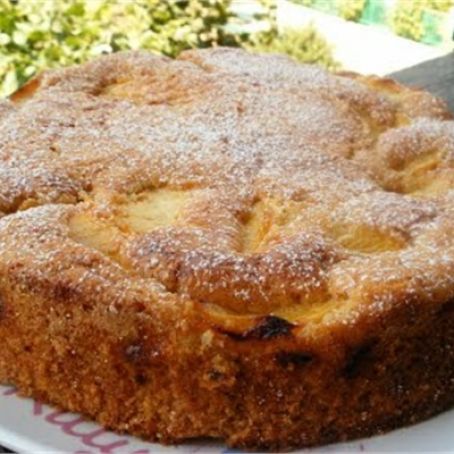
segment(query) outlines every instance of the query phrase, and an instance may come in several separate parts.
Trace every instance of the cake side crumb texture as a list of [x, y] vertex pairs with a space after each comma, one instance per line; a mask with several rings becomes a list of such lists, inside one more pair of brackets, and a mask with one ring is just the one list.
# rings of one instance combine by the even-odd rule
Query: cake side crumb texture
[[444, 103], [425, 92], [404, 87], [391, 80], [350, 74], [332, 74], [313, 66], [300, 65], [282, 56], [258, 56], [232, 48], [186, 51], [176, 60], [141, 52], [117, 53], [80, 66], [46, 72], [0, 105], [0, 381], [15, 384], [22, 393], [98, 420], [106, 427], [170, 444], [201, 436], [221, 439], [230, 445], [254, 449], [284, 449], [315, 445], [378, 433], [423, 419], [450, 406], [454, 400], [454, 122]]

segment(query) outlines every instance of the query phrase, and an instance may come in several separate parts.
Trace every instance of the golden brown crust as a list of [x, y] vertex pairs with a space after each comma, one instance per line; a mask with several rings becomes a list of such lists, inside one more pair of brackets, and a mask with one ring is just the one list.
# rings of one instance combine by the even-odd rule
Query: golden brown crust
[[23, 393], [90, 416], [108, 427], [168, 443], [201, 436], [224, 439], [229, 445], [257, 449], [282, 449], [326, 443], [380, 432], [423, 419], [450, 406], [454, 400], [454, 280], [454, 125], [443, 103], [428, 94], [406, 88], [390, 80], [348, 74], [334, 75], [275, 56], [254, 56], [234, 49], [190, 51], [175, 61], [142, 53], [116, 54], [79, 67], [46, 73], [0, 108], [0, 300], [0, 380], [13, 383]]

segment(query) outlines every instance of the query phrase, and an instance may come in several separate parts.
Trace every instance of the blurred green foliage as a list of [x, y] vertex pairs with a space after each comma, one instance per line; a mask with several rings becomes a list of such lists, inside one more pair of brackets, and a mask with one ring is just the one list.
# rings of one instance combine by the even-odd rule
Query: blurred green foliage
[[308, 7], [312, 7], [316, 0], [288, 0], [291, 1], [293, 3], [302, 5]]
[[366, 0], [337, 0], [337, 7], [338, 15], [343, 18], [347, 20], [354, 21], [358, 21], [361, 17], [365, 6]]
[[391, 25], [395, 33], [401, 36], [418, 41], [422, 38], [424, 30], [422, 22], [422, 14], [424, 6], [423, 1], [418, 1], [398, 0], [391, 20]]
[[426, 2], [426, 8], [431, 9], [433, 9], [441, 12], [445, 12], [449, 10], [450, 8], [454, 6], [454, 0], [422, 0]]
[[111, 0], [51, 0], [47, 1], [21, 0], [13, 3], [9, 0], [0, 0], [0, 94], [10, 93], [36, 73], [45, 68], [79, 63], [97, 55], [127, 49], [147, 49], [173, 56], [185, 49], [195, 47], [207, 47], [214, 44], [235, 45], [238, 38], [226, 32], [223, 27], [231, 17], [228, 9], [230, 1], [221, 0], [188, 0], [184, 1], [138, 0], [133, 1]]
[[340, 63], [335, 60], [333, 56], [331, 47], [327, 42], [317, 31], [313, 24], [301, 29], [289, 29], [285, 30], [277, 36], [262, 34], [259, 40], [253, 45], [252, 49], [262, 52], [280, 53], [284, 53], [289, 55], [296, 60], [305, 63], [317, 63], [331, 70], [336, 70], [340, 68]]
[[[278, 38], [275, 22], [275, 0], [261, 0], [263, 8], [262, 16], [266, 16], [271, 26], [268, 31], [252, 34], [246, 31], [236, 32], [231, 30], [244, 30], [245, 19], [237, 16], [230, 11], [231, 0], [136, 0], [132, 1], [118, 0], [0, 0], [0, 97], [10, 94], [37, 73], [47, 68], [60, 67], [83, 62], [100, 54], [130, 49], [146, 49], [174, 57], [185, 49], [218, 45], [241, 46], [265, 51], [267, 46], [276, 52], [280, 49], [299, 59], [307, 58], [311, 61], [331, 64], [330, 49], [317, 35], [315, 30], [303, 31], [301, 37], [295, 41], [300, 48], [294, 51], [284, 38]], [[305, 39], [315, 40], [313, 44], [303, 43]]]
[[398, 0], [396, 4], [391, 22], [391, 25], [395, 33], [404, 37], [419, 41], [420, 41], [423, 36], [424, 32], [423, 14], [425, 10], [433, 10], [441, 12], [445, 12], [454, 6], [454, 0]]
[[304, 63], [320, 65], [330, 70], [338, 70], [341, 66], [339, 62], [334, 59], [332, 47], [318, 31], [314, 25], [310, 24], [300, 28], [290, 28], [279, 31], [277, 26], [276, 13], [276, 3], [272, 0], [263, 0], [263, 4], [266, 8], [266, 14], [269, 20], [269, 26], [268, 30], [247, 37], [247, 40], [242, 44], [249, 50], [264, 53], [275, 53], [286, 54], [295, 60]]

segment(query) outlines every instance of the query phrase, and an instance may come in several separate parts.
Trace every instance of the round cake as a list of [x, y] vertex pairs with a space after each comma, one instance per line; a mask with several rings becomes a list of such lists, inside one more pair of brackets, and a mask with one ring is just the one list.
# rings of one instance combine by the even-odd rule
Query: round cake
[[310, 446], [375, 434], [421, 420], [454, 405], [454, 125], [444, 103], [425, 92], [407, 88], [391, 80], [348, 73], [334, 74], [278, 56], [261, 56], [234, 49], [218, 48], [185, 52], [176, 60], [143, 52], [114, 54], [80, 66], [44, 73], [0, 105], [0, 382], [15, 385], [20, 393], [94, 419], [105, 427], [169, 444], [200, 437], [216, 438], [233, 447], [276, 450]]

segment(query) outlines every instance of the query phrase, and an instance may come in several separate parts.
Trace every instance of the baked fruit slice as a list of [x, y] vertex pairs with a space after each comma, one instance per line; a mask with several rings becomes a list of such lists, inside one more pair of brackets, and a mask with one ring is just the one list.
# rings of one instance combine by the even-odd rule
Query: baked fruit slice
[[425, 92], [408, 89], [390, 80], [346, 74], [335, 76], [315, 67], [298, 65], [283, 57], [251, 55], [242, 51], [223, 48], [185, 52], [177, 61], [140, 52], [117, 54], [77, 67], [45, 73], [0, 105], [0, 381], [15, 385], [21, 393], [85, 415], [110, 428], [170, 444], [197, 437], [214, 437], [236, 447], [282, 449], [314, 445], [374, 434], [424, 419], [451, 406], [454, 400], [454, 124], [443, 103]]

